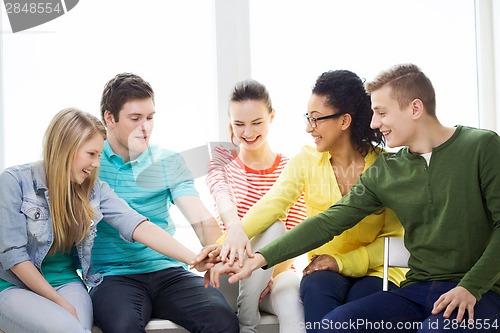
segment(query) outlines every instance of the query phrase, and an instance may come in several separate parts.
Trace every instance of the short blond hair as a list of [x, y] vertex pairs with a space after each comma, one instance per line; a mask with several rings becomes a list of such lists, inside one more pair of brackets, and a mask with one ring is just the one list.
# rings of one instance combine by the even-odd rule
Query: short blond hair
[[399, 64], [381, 72], [371, 81], [365, 84], [365, 88], [368, 94], [370, 94], [388, 84], [392, 89], [392, 96], [398, 103], [401, 109], [407, 107], [413, 100], [417, 99], [421, 100], [428, 114], [435, 117], [436, 115], [436, 102], [435, 91], [431, 81], [421, 70], [419, 67], [413, 64]]

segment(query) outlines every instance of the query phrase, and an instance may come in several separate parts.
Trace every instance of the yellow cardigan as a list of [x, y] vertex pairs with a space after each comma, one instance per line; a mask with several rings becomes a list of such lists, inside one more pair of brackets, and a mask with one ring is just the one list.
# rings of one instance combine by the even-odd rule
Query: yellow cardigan
[[[246, 213], [242, 220], [245, 232], [251, 238], [265, 230], [276, 221], [284, 219], [288, 210], [296, 201], [300, 194], [304, 193], [307, 216], [313, 216], [326, 210], [342, 197], [336, 178], [330, 163], [331, 156], [328, 152], [320, 153], [312, 146], [304, 146], [299, 153], [288, 162], [278, 179], [268, 192]], [[328, 254], [335, 257], [342, 275], [353, 277], [372, 276], [383, 277], [383, 254], [384, 242], [383, 237], [387, 236], [396, 237], [403, 237], [403, 229], [393, 210], [386, 209], [366, 217], [354, 227], [344, 232], [329, 242], [316, 249], [309, 252], [309, 258], [315, 254]], [[390, 268], [389, 275], [389, 280], [399, 286], [407, 269]], [[378, 155], [372, 151], [365, 158], [365, 170], [373, 164]]]

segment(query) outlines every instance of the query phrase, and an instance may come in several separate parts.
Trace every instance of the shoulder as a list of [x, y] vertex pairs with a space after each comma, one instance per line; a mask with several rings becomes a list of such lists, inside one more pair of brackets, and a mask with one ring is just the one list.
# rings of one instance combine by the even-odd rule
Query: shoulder
[[469, 140], [476, 143], [483, 142], [487, 142], [493, 139], [498, 139], [498, 134], [492, 130], [475, 128], [471, 127], [463, 126], [458, 126], [456, 131], [460, 131], [458, 137], [464, 140]]
[[210, 155], [210, 160], [215, 163], [225, 165], [230, 163], [236, 159], [238, 155], [238, 148], [234, 146], [230, 146], [226, 144], [219, 144], [210, 149], [209, 153]]
[[376, 149], [371, 149], [365, 157], [365, 161], [366, 165], [372, 165], [382, 154], [386, 152], [385, 150], [379, 147], [374, 148]]
[[92, 190], [94, 193], [99, 195], [101, 192], [102, 191], [107, 188], [111, 189], [107, 183], [99, 178], [96, 178], [95, 182], [93, 186]]
[[462, 153], [468, 152], [473, 153], [473, 152], [486, 153], [486, 154], [490, 151], [497, 151], [500, 147], [500, 138], [496, 132], [489, 130], [458, 125], [451, 138], [443, 144], [435, 149], [435, 151], [446, 151], [455, 153], [459, 151]]
[[299, 152], [295, 157], [307, 161], [319, 161], [325, 158], [329, 158], [328, 155], [330, 155], [326, 152], [319, 152], [315, 147], [307, 145], [304, 145]]
[[12, 166], [7, 168], [0, 173], [2, 179], [8, 178], [12, 178], [20, 180], [32, 180], [37, 173], [37, 168], [43, 168], [43, 164], [35, 162], [26, 164]]
[[149, 147], [147, 153], [150, 156], [154, 158], [167, 158], [180, 155], [178, 152], [161, 147], [157, 145], [149, 145]]
[[276, 167], [280, 169], [284, 168], [285, 165], [290, 161], [289, 157], [283, 154], [279, 153], [277, 155], [276, 162], [278, 163], [275, 163]]
[[45, 174], [43, 170], [43, 163], [39, 162], [13, 166], [6, 169], [0, 173], [0, 188], [2, 188], [2, 194], [8, 195], [12, 195], [21, 189], [22, 192], [31, 193], [36, 192], [39, 190], [44, 190], [47, 188], [45, 178]]
[[150, 145], [146, 156], [148, 161], [157, 164], [161, 164], [166, 165], [170, 167], [175, 167], [175, 166], [179, 167], [186, 163], [184, 159], [183, 154], [172, 150], [166, 149], [162, 147], [155, 145]]
[[406, 147], [403, 147], [396, 151], [388, 151], [380, 149], [380, 150], [374, 152], [370, 152], [365, 158], [365, 159], [370, 166], [375, 166], [379, 168], [382, 167], [388, 167], [395, 164], [398, 165], [411, 156]]

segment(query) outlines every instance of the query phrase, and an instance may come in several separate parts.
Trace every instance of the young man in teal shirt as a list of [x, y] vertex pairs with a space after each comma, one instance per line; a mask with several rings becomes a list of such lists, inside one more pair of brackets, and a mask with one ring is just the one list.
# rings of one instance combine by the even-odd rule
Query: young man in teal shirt
[[[143, 332], [151, 317], [171, 320], [192, 332], [238, 332], [239, 328], [237, 317], [218, 290], [204, 289], [203, 278], [187, 270], [187, 264], [162, 255], [140, 244], [125, 242], [115, 230], [99, 225], [92, 253], [92, 262], [95, 272], [103, 276], [103, 282], [91, 290], [95, 322], [106, 333]], [[101, 102], [101, 114], [107, 128], [107, 138], [101, 160], [100, 178], [108, 183], [112, 189], [134, 209], [171, 234], [175, 234], [175, 226], [169, 214], [170, 205], [174, 202], [192, 225], [202, 244], [214, 243], [221, 233], [216, 221], [202, 203], [194, 186], [190, 171], [179, 154], [149, 144], [155, 111], [153, 90], [149, 84], [137, 75], [124, 73], [116, 76], [107, 83], [104, 89]]]
[[495, 132], [460, 126], [451, 128], [441, 125], [435, 114], [435, 93], [431, 82], [417, 66], [408, 64], [396, 66], [378, 75], [366, 88], [371, 97], [373, 113], [371, 127], [381, 130], [389, 147], [406, 146], [395, 153], [384, 153], [360, 178], [349, 194], [323, 213], [307, 219], [287, 234], [256, 253], [254, 258], [247, 259], [243, 267], [225, 265], [223, 269], [211, 272], [212, 281], [217, 286], [219, 273], [236, 272], [228, 281], [234, 282], [247, 276], [254, 270], [267, 265], [268, 267], [317, 247], [354, 225], [364, 217], [387, 206], [396, 212], [405, 230], [405, 244], [411, 254], [407, 279], [399, 290], [378, 293], [344, 305], [327, 314], [320, 323], [306, 323], [327, 332], [498, 332], [500, 327], [500, 138]]

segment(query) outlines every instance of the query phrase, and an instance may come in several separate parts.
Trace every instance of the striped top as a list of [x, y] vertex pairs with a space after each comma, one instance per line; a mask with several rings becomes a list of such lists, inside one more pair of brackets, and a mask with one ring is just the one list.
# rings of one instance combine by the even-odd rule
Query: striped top
[[[244, 164], [239, 157], [235, 149], [228, 149], [221, 146], [216, 146], [212, 152], [210, 169], [206, 178], [206, 182], [215, 201], [226, 195], [236, 205], [239, 218], [241, 219], [246, 213], [272, 186], [278, 178], [289, 159], [285, 155], [278, 154], [273, 164], [270, 168], [263, 170], [256, 170]], [[289, 209], [285, 219], [286, 229], [289, 230], [307, 217], [306, 212], [306, 208], [303, 195], [297, 198], [296, 203]], [[220, 227], [224, 232], [226, 230], [215, 205], [216, 216]]]
[[[101, 158], [100, 179], [108, 183], [111, 188], [135, 210], [174, 236], [176, 229], [169, 213], [169, 208], [176, 198], [184, 196], [198, 196], [191, 174], [180, 154], [152, 146], [135, 160], [125, 163], [122, 158], [114, 153], [106, 140]], [[139, 274], [153, 272], [172, 267], [186, 266], [183, 263], [159, 253], [138, 242], [131, 243], [123, 240], [117, 230], [106, 223], [98, 223], [97, 232], [92, 251], [92, 263], [95, 272], [105, 276], [110, 275]]]

